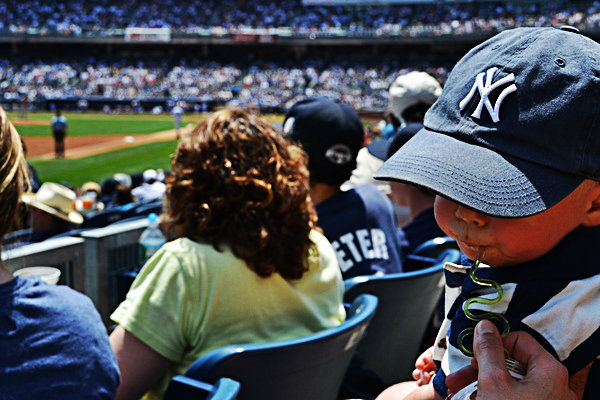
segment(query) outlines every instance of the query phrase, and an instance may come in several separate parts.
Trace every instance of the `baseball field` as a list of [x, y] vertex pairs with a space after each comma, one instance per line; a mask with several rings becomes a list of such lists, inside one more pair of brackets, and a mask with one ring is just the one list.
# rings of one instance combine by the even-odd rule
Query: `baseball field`
[[[68, 131], [65, 143], [65, 159], [54, 159], [54, 141], [51, 134], [50, 123], [53, 113], [28, 113], [24, 115], [9, 112], [9, 117], [24, 140], [27, 148], [27, 159], [37, 170], [41, 180], [45, 182], [67, 182], [74, 186], [80, 186], [87, 181], [100, 182], [118, 172], [131, 174], [150, 168], [168, 169], [171, 155], [177, 144], [172, 115], [132, 114], [73, 113], [62, 114], [68, 119]], [[191, 128], [206, 116], [202, 114], [190, 114], [183, 117], [181, 134], [185, 135]], [[284, 118], [279, 115], [264, 116], [273, 123], [280, 122]]]

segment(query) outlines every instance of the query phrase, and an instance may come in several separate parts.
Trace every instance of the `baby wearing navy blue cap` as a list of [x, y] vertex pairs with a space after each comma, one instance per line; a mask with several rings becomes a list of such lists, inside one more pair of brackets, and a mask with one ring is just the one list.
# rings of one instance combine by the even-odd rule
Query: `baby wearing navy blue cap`
[[544, 28], [522, 28], [504, 31], [474, 48], [456, 64], [439, 99], [426, 114], [423, 129], [382, 166], [375, 178], [412, 183], [436, 191], [435, 218], [445, 233], [456, 240], [464, 256], [461, 265], [445, 265], [446, 293], [445, 318], [432, 351], [436, 374], [428, 385], [428, 370], [419, 383], [395, 385], [383, 392], [377, 399], [443, 399], [449, 395], [445, 382], [446, 376], [471, 364], [473, 329], [479, 320], [488, 319], [495, 323], [500, 332], [526, 331], [560, 361], [572, 375], [586, 367], [600, 355], [600, 261], [597, 250], [600, 233], [600, 45], [570, 28], [566, 29]]

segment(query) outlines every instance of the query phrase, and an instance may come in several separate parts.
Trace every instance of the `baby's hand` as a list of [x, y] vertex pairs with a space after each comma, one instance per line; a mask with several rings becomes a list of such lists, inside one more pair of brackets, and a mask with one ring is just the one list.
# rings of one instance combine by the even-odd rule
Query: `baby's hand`
[[417, 359], [415, 363], [415, 369], [412, 374], [413, 377], [416, 381], [419, 386], [426, 385], [429, 383], [436, 372], [436, 368], [433, 359], [433, 347], [431, 347], [423, 352]]

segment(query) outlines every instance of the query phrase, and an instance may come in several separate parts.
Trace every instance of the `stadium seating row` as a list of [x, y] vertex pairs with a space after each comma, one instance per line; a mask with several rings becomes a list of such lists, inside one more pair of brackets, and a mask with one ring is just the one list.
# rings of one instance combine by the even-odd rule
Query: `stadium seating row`
[[203, 1], [201, 6], [192, 1], [105, 1], [61, 0], [47, 4], [38, 0], [0, 3], [0, 29], [9, 34], [62, 35], [84, 36], [122, 34], [124, 29], [131, 26], [158, 28], [170, 28], [174, 33], [191, 35], [206, 34], [221, 36], [225, 33], [245, 31], [254, 28], [265, 29], [277, 27], [284, 27], [292, 32], [312, 33], [317, 32], [331, 32], [368, 33], [372, 35], [400, 34], [414, 36], [425, 36], [495, 31], [504, 27], [523, 25], [579, 24], [583, 28], [596, 28], [598, 20], [598, 2], [553, 1], [549, 2], [480, 1], [437, 2], [433, 13], [430, 5], [408, 4], [385, 4], [374, 7], [364, 7], [338, 5], [334, 7], [314, 6], [305, 6], [301, 0], [271, 0], [260, 4], [230, 0], [219, 1], [215, 0]]
[[[423, 65], [403, 65], [372, 62], [371, 65], [349, 61], [344, 63], [328, 64], [323, 60], [306, 60], [302, 62], [269, 62], [257, 60], [248, 64], [235, 65], [210, 61], [188, 60], [177, 65], [170, 66], [148, 61], [118, 61], [96, 60], [53, 62], [20, 62], [16, 60], [2, 60], [0, 64], [0, 76], [3, 82], [3, 101], [16, 100], [26, 95], [31, 109], [45, 109], [48, 102], [71, 101], [74, 107], [84, 111], [94, 102], [118, 99], [132, 112], [149, 108], [144, 99], [176, 98], [188, 101], [186, 112], [203, 111], [201, 103], [226, 103], [233, 106], [244, 106], [251, 103], [263, 108], [287, 108], [303, 97], [320, 95], [340, 99], [358, 110], [383, 110], [388, 102], [388, 88], [397, 76], [415, 69], [424, 70], [444, 83], [450, 66], [427, 67]], [[85, 107], [76, 107], [77, 99], [85, 99]], [[199, 104], [195, 109], [191, 103]]]

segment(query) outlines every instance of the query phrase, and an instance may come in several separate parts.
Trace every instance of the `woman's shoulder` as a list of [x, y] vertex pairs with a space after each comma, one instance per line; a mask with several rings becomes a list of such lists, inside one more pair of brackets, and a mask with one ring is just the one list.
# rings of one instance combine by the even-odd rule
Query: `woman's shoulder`
[[218, 270], [222, 270], [226, 267], [235, 269], [246, 265], [243, 260], [235, 256], [229, 245], [223, 244], [216, 247], [211, 243], [189, 238], [179, 238], [165, 244], [160, 250], [158, 256], [164, 260], [171, 260], [167, 263], [178, 263], [182, 269], [194, 274], [201, 270], [207, 272], [214, 269], [213, 266], [219, 266]]
[[72, 301], [78, 302], [83, 300], [91, 302], [91, 300], [85, 295], [65, 285], [55, 285], [44, 282], [42, 279], [36, 276], [27, 277], [27, 278], [16, 276], [14, 279], [14, 296], [20, 298], [30, 298], [34, 299], [46, 297], [45, 303], [48, 303], [49, 299], [55, 297], [58, 299], [63, 299], [67, 302]]
[[65, 285], [54, 285], [46, 283], [36, 277], [27, 277], [29, 278], [16, 277], [18, 290], [14, 294], [16, 302], [20, 299], [26, 302], [28, 306], [35, 306], [41, 309], [45, 309], [57, 313], [64, 311], [70, 314], [80, 314], [87, 317], [91, 312], [94, 316], [98, 316], [95, 306], [89, 297]]
[[309, 253], [309, 264], [317, 264], [321, 267], [328, 267], [335, 263], [335, 268], [338, 268], [337, 263], [337, 258], [335, 254], [335, 251], [327, 238], [318, 230], [311, 230], [309, 237], [313, 245]]
[[226, 254], [230, 253], [229, 246], [227, 245], [220, 245], [218, 249], [215, 248], [212, 243], [205, 242], [201, 240], [182, 237], [166, 243], [160, 250], [167, 253], [185, 258], [188, 257], [196, 257], [200, 255], [205, 256], [211, 256], [221, 254]]
[[310, 239], [317, 247], [325, 245], [330, 245], [329, 241], [328, 240], [320, 230], [314, 229], [310, 231], [309, 236]]
[[15, 310], [19, 309], [31, 315], [35, 315], [38, 322], [44, 321], [43, 324], [49, 329], [54, 329], [65, 332], [84, 332], [92, 341], [92, 337], [105, 337], [106, 333], [99, 314], [94, 304], [88, 296], [64, 285], [52, 285], [44, 282], [36, 277], [26, 278], [16, 277], [19, 289], [14, 292], [11, 305]]
[[182, 237], [168, 242], [161, 247], [160, 251], [168, 253], [175, 255], [180, 255], [184, 256], [209, 251], [212, 247], [210, 244], [195, 240], [192, 240], [186, 237]]

